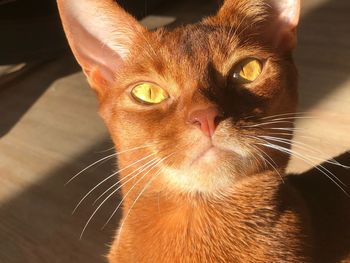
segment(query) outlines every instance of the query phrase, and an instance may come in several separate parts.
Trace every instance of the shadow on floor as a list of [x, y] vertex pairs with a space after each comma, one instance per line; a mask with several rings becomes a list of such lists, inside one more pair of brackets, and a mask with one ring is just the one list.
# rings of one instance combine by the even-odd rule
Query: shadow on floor
[[72, 215], [73, 209], [82, 196], [104, 178], [115, 170], [115, 159], [109, 161], [87, 171], [66, 186], [64, 185], [72, 175], [72, 171], [78, 171], [85, 167], [78, 167], [77, 164], [91, 163], [106, 155], [106, 153], [92, 154], [110, 147], [110, 141], [107, 137], [104, 141], [98, 142], [90, 149], [66, 166], [46, 176], [45, 180], [36, 183], [17, 196], [0, 206], [0, 261], [8, 263], [39, 263], [43, 262], [60, 263], [72, 262], [76, 263], [89, 262], [105, 262], [104, 257], [108, 250], [108, 245], [114, 235], [116, 221], [119, 217], [118, 213], [105, 229], [100, 230], [118, 202], [119, 196], [115, 195], [106, 203], [96, 215], [84, 233], [81, 241], [79, 237], [85, 224], [97, 205], [92, 206], [92, 202], [110, 185], [115, 182], [115, 178], [111, 179], [82, 203], [76, 214]]
[[5, 76], [7, 80], [0, 82], [0, 94], [2, 103], [0, 105], [0, 138], [10, 131], [13, 126], [17, 123], [26, 112], [40, 97], [55, 80], [74, 73], [80, 71], [80, 68], [69, 51], [59, 58], [47, 61], [43, 61], [31, 62], [18, 72], [15, 72]]
[[[314, 228], [314, 234], [317, 241], [316, 247], [317, 255], [315, 262], [322, 263], [336, 263], [348, 256], [350, 260], [350, 169], [347, 169], [327, 163], [322, 163], [323, 167], [334, 174], [339, 180], [332, 178], [349, 194], [346, 194], [333, 182], [318, 170], [323, 168], [319, 166], [299, 175], [289, 177], [289, 181], [299, 190], [306, 201], [312, 216], [312, 224]], [[350, 153], [347, 152], [334, 159], [343, 165], [350, 166]]]

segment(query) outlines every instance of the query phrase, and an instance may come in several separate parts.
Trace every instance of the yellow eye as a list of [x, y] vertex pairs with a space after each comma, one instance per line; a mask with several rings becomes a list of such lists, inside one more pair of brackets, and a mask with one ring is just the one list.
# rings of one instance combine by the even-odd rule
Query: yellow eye
[[154, 84], [150, 83], [143, 83], [134, 87], [131, 92], [132, 96], [138, 101], [145, 104], [158, 104], [165, 100], [169, 97], [168, 93], [165, 90], [158, 86]]
[[262, 71], [262, 65], [260, 61], [256, 59], [247, 59], [240, 63], [237, 68], [236, 72], [234, 72], [234, 78], [244, 81], [248, 82], [252, 82], [256, 80], [258, 78]]

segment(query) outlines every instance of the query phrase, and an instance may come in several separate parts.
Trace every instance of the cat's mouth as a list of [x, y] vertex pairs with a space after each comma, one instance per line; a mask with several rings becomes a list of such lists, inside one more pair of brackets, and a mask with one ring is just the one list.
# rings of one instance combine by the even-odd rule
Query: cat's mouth
[[243, 155], [242, 150], [240, 146], [234, 144], [230, 145], [226, 145], [222, 143], [218, 143], [217, 141], [213, 140], [213, 141], [196, 155], [195, 156], [192, 161], [191, 161], [189, 166], [192, 168], [200, 166], [203, 167], [209, 167], [217, 165], [224, 160], [233, 159], [233, 158], [237, 158], [238, 155], [241, 156]]
[[224, 129], [221, 133], [219, 129], [216, 134], [210, 138], [202, 136], [198, 138], [191, 136], [192, 142], [187, 147], [183, 147], [184, 151], [180, 151], [182, 155], [178, 162], [164, 168], [163, 178], [165, 179], [167, 185], [175, 187], [179, 189], [188, 191], [211, 192], [229, 187], [242, 173], [249, 174], [255, 169], [251, 161], [251, 154], [247, 146], [247, 142], [242, 138], [231, 132], [230, 134]]
[[196, 157], [194, 159], [191, 163], [190, 166], [196, 165], [197, 163], [202, 162], [206, 163], [206, 162], [210, 163], [215, 162], [215, 161], [218, 157], [219, 154], [218, 153], [219, 149], [213, 145], [210, 145], [208, 148], [203, 151]]
[[218, 189], [223, 189], [232, 185], [232, 180], [236, 179], [237, 170], [236, 168], [238, 163], [242, 164], [241, 159], [242, 157], [235, 151], [221, 145], [210, 143], [210, 144], [199, 146], [196, 150], [192, 149], [192, 154], [187, 156], [187, 161], [177, 168], [173, 167], [167, 167], [164, 171], [165, 179], [168, 183], [168, 185], [179, 187], [179, 189], [191, 191], [212, 192]]

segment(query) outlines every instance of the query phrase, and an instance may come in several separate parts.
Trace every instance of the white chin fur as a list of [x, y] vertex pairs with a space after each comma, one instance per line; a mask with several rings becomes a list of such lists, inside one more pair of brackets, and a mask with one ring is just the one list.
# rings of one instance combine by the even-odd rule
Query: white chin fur
[[165, 168], [164, 171], [164, 179], [170, 188], [174, 188], [173, 187], [182, 192], [197, 193], [195, 192], [207, 193], [211, 193], [228, 188], [232, 182], [232, 178], [226, 175], [222, 176], [214, 176], [210, 174], [194, 170], [188, 171], [180, 170], [172, 168]]
[[178, 191], [189, 193], [209, 193], [214, 194], [217, 192], [221, 192], [232, 187], [233, 184], [242, 171], [242, 162], [238, 163], [238, 158], [233, 155], [229, 156], [229, 153], [220, 151], [218, 155], [217, 151], [220, 150], [210, 150], [198, 159], [189, 166], [182, 167], [177, 169], [169, 167], [164, 167], [163, 179], [169, 188], [174, 188]]

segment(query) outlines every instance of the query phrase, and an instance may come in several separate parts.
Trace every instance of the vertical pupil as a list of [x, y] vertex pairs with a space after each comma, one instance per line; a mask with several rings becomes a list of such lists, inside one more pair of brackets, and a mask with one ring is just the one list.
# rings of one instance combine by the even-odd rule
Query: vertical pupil
[[245, 76], [246, 75], [244, 70], [244, 66], [241, 66], [241, 71], [243, 76]]
[[152, 99], [152, 87], [150, 87], [149, 90], [149, 97], [151, 101]]

